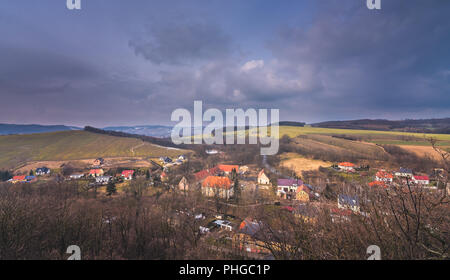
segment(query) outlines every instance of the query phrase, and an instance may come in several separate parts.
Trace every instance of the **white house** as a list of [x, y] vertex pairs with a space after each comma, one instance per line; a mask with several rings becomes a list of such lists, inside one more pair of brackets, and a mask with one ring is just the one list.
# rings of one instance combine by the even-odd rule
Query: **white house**
[[399, 171], [397, 171], [395, 172], [395, 176], [400, 177], [405, 177], [412, 178], [413, 174], [413, 171], [410, 169], [405, 168], [401, 167], [400, 167]]
[[270, 180], [266, 174], [265, 173], [263, 168], [259, 173], [258, 176], [257, 180], [258, 184], [265, 185], [266, 185], [270, 184]]
[[360, 211], [360, 207], [359, 200], [357, 196], [352, 197], [352, 196], [340, 194], [338, 197], [338, 208], [341, 209], [349, 209], [355, 212], [359, 212]]
[[414, 183], [420, 185], [428, 185], [430, 182], [430, 180], [428, 176], [416, 176], [418, 175], [412, 177], [413, 184]]
[[105, 184], [109, 182], [112, 177], [110, 176], [98, 176], [100, 177], [96, 177], [96, 183], [103, 184]]
[[349, 172], [351, 172], [355, 170], [355, 164], [348, 162], [342, 162], [338, 164], [338, 168], [341, 170]]
[[39, 176], [50, 174], [50, 169], [46, 167], [40, 167], [42, 168], [37, 168], [35, 172], [36, 175]]

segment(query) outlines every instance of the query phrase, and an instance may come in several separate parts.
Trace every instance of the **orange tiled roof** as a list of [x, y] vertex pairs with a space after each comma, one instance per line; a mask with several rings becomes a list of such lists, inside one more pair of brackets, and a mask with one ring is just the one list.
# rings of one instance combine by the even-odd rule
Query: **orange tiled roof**
[[227, 177], [212, 176], [208, 176], [202, 184], [202, 187], [208, 187], [221, 188], [230, 189], [232, 184], [231, 180]]
[[385, 171], [379, 171], [376, 173], [376, 177], [383, 178], [393, 178], [393, 175]]
[[24, 181], [26, 177], [27, 176], [24, 175], [20, 176], [15, 176], [14, 175], [13, 180], [18, 181]]
[[101, 169], [91, 169], [89, 173], [90, 174], [100, 174], [104, 171]]
[[200, 171], [194, 174], [196, 180], [202, 180], [209, 176], [213, 175], [217, 175], [219, 173], [220, 169], [217, 167], [213, 167], [215, 168], [212, 168]]
[[224, 172], [232, 172], [233, 169], [237, 170], [236, 171], [236, 173], [239, 169], [239, 165], [224, 165], [220, 164], [219, 166], [218, 164], [218, 168]]
[[355, 165], [355, 164], [348, 162], [343, 162], [339, 163], [339, 166], [352, 167], [356, 166]]

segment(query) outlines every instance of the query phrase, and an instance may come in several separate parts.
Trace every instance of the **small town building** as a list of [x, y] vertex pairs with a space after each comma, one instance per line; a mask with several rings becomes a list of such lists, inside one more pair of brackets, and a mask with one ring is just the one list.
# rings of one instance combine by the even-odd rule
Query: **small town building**
[[104, 164], [105, 160], [102, 158], [98, 158], [94, 160], [93, 165], [96, 166], [100, 166]]
[[338, 197], [338, 208], [341, 209], [347, 209], [351, 210], [355, 212], [359, 212], [360, 210], [360, 206], [359, 199], [357, 196], [353, 196], [341, 194]]
[[412, 178], [413, 174], [413, 173], [412, 169], [408, 169], [406, 168], [400, 167], [399, 171], [397, 171], [395, 172], [395, 176], [399, 177]]
[[376, 173], [375, 180], [378, 181], [390, 183], [393, 181], [393, 175], [391, 173], [384, 171], [386, 170], [381, 170]]
[[305, 186], [306, 185], [302, 185], [298, 187], [296, 193], [295, 200], [306, 203], [310, 201], [310, 189]]
[[231, 180], [228, 177], [210, 176], [203, 181], [202, 186], [202, 194], [208, 197], [214, 197], [216, 196], [224, 199], [228, 199], [232, 197], [234, 194], [234, 189], [233, 189]]
[[356, 171], [355, 170], [355, 166], [356, 168], [355, 164], [348, 162], [342, 162], [338, 164], [338, 168], [343, 171], [350, 172]]
[[110, 181], [112, 177], [110, 176], [100, 176], [96, 177], [96, 183], [101, 184], [106, 184], [110, 182], [108, 181]]
[[124, 170], [123, 172], [122, 170], [121, 177], [125, 178], [123, 179], [125, 180], [132, 180], [133, 178], [134, 172], [136, 171], [132, 170]]
[[277, 182], [277, 196], [278, 196], [285, 199], [295, 199], [296, 197], [297, 189], [298, 187], [303, 185], [303, 184], [302, 180], [296, 179], [278, 179]]
[[104, 174], [104, 170], [102, 169], [92, 169], [89, 171], [89, 175], [93, 177], [103, 176]]
[[262, 185], [266, 185], [270, 184], [270, 180], [266, 174], [265, 173], [263, 168], [258, 174], [257, 181], [257, 183]]
[[182, 191], [189, 191], [189, 184], [187, 178], [183, 176], [178, 185], [178, 189]]
[[226, 174], [230, 174], [234, 169], [236, 172], [236, 174], [239, 170], [239, 165], [227, 165], [219, 164], [217, 167], [223, 172]]
[[37, 168], [35, 172], [35, 173], [37, 176], [41, 176], [50, 174], [50, 169], [46, 167], [39, 167], [41, 168]]
[[428, 185], [430, 184], [430, 180], [428, 176], [420, 176], [416, 175], [412, 177], [412, 180], [414, 184], [421, 185]]

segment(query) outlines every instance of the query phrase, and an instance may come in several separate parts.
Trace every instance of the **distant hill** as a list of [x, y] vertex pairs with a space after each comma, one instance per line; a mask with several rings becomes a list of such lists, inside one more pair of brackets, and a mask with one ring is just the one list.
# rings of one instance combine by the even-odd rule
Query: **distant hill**
[[106, 135], [84, 131], [63, 131], [61, 132], [55, 132], [24, 135], [12, 135], [0, 136], [0, 170], [14, 168], [31, 161], [59, 161], [85, 159], [91, 159], [99, 157], [149, 157], [172, 156], [179, 155], [187, 151], [158, 146], [150, 143], [144, 142], [138, 139]]
[[80, 130], [81, 128], [71, 126], [59, 125], [39, 125], [33, 124], [29, 125], [7, 124], [0, 124], [0, 135], [24, 134], [42, 133], [49, 132], [63, 131], [76, 130]]
[[442, 119], [427, 119], [409, 120], [411, 119], [392, 121], [393, 120], [375, 119], [376, 120], [367, 119], [343, 121], [330, 121], [312, 124], [311, 126], [316, 127], [327, 128], [350, 129], [369, 130], [392, 131], [412, 132], [421, 133], [450, 134], [450, 118], [446, 118]]
[[140, 126], [115, 126], [107, 127], [103, 128], [103, 130], [110, 131], [114, 131], [126, 133], [131, 134], [135, 134], [149, 136], [164, 138], [170, 137], [172, 129], [173, 128], [169, 126], [155, 125], [142, 125]]

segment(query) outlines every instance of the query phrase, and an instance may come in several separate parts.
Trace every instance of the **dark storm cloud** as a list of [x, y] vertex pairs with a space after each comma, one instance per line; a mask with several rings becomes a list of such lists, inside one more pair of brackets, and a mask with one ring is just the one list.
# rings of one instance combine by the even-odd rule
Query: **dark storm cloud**
[[282, 119], [312, 122], [331, 119], [444, 117], [450, 115], [450, 19], [450, 1], [428, 0], [399, 0], [383, 1], [382, 11], [369, 11], [364, 0], [332, 1], [294, 1], [277, 5], [253, 1], [204, 1], [197, 7], [184, 2], [112, 1], [106, 10], [104, 4], [94, 2], [79, 12], [68, 11], [46, 0], [32, 12], [24, 12], [24, 4], [10, 0], [2, 12], [0, 30], [3, 36], [0, 45], [0, 93], [3, 101], [0, 105], [0, 122], [33, 122], [104, 126], [155, 123], [170, 124], [170, 113], [177, 108], [192, 108], [194, 100], [202, 100], [208, 108], [279, 108]]
[[332, 112], [343, 115], [349, 115], [354, 111], [354, 117], [363, 116], [365, 111], [375, 117], [374, 113], [394, 113], [397, 118], [405, 112], [413, 112], [420, 113], [424, 110], [436, 108], [436, 114], [449, 113], [450, 103], [449, 80], [441, 74], [450, 68], [450, 58], [448, 54], [450, 47], [450, 23], [448, 16], [450, 9], [450, 2], [437, 0], [427, 1], [414, 1], [383, 1], [382, 10], [376, 12], [366, 9], [357, 3], [339, 1], [323, 3], [321, 11], [308, 28], [286, 28], [280, 31], [277, 39], [270, 42], [269, 46], [275, 56], [284, 61], [293, 69], [299, 65], [308, 65], [314, 69], [315, 77], [324, 88], [314, 94], [297, 96], [313, 103], [314, 112]]
[[199, 60], [218, 59], [230, 54], [230, 38], [218, 27], [210, 23], [188, 21], [184, 22], [174, 21], [176, 22], [164, 22], [164, 24], [153, 23], [148, 27], [147, 31], [138, 38], [130, 40], [129, 44], [136, 54], [140, 55], [154, 63], [181, 64], [195, 62]]
[[99, 74], [93, 67], [75, 59], [66, 56], [39, 50], [15, 48], [3, 46], [0, 46], [0, 91], [7, 96], [18, 94], [27, 94], [32, 95], [56, 92], [63, 93], [69, 86], [83, 80], [98, 78]]

